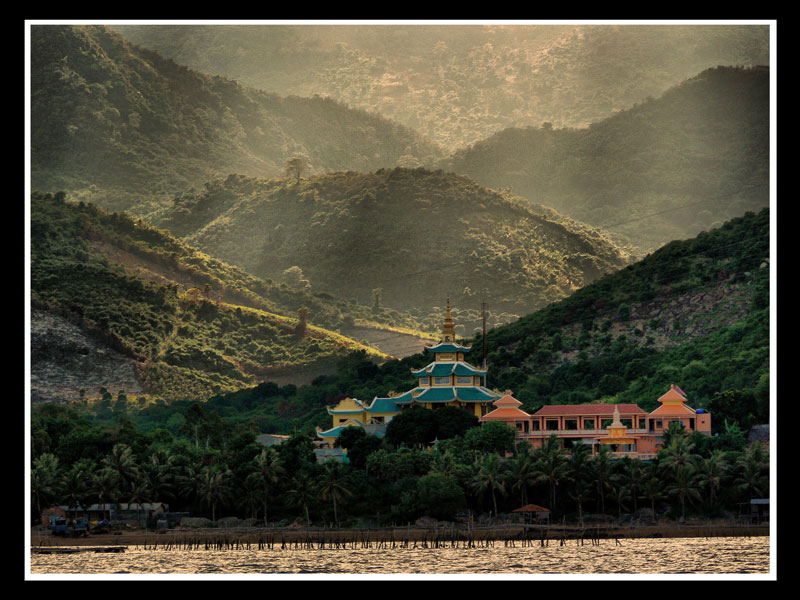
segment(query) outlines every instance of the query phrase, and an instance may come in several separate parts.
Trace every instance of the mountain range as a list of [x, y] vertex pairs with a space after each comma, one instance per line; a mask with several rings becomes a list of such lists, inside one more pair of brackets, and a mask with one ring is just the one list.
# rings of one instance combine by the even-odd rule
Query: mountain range
[[[223, 392], [291, 372], [310, 381], [355, 347], [380, 360], [415, 352], [439, 327], [445, 300], [451, 299], [462, 337], [470, 337], [480, 323], [480, 302], [490, 304], [490, 326], [498, 329], [579, 291], [675, 239], [685, 239], [769, 204], [769, 68], [716, 66], [712, 63], [764, 64], [764, 28], [635, 29], [625, 43], [624, 29], [571, 27], [534, 30], [499, 27], [448, 29], [446, 39], [426, 28], [389, 30], [392, 50], [381, 59], [376, 53], [381, 44], [362, 29], [340, 29], [345, 43], [332, 44], [331, 31], [287, 27], [261, 29], [261, 43], [253, 30], [36, 25], [31, 27], [31, 132], [33, 352], [37, 398], [73, 398], [80, 390], [118, 387], [166, 399]], [[102, 383], [103, 375], [78, 382], [92, 360], [123, 379]], [[202, 43], [207, 48], [205, 73], [189, 61]], [[598, 58], [604, 48], [611, 60], [630, 59], [623, 74]], [[659, 51], [682, 49], [656, 69]], [[250, 52], [260, 49], [265, 57], [258, 72]], [[287, 167], [294, 158], [303, 168], [292, 174]], [[75, 381], [59, 391], [53, 382]]]

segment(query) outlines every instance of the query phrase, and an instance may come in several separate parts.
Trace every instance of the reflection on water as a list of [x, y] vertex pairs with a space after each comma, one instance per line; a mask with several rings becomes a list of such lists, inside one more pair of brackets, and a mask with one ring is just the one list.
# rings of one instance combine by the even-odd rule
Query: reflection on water
[[396, 574], [558, 574], [571, 573], [602, 574], [769, 574], [769, 537], [746, 538], [626, 539], [617, 546], [613, 540], [603, 540], [599, 546], [581, 545], [575, 542], [545, 546], [505, 547], [501, 542], [490, 548], [302, 549], [176, 550], [131, 548], [123, 553], [32, 554], [30, 574], [300, 574], [306, 576], [337, 574], [391, 575]]

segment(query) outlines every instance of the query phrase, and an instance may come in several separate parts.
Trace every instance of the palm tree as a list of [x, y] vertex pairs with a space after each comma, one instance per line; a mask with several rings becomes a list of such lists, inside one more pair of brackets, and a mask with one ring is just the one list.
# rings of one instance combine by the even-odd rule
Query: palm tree
[[91, 485], [92, 490], [100, 505], [103, 506], [116, 498], [119, 493], [118, 489], [119, 479], [117, 472], [110, 467], [106, 466], [92, 474]]
[[621, 467], [616, 479], [618, 483], [622, 486], [632, 500], [634, 514], [638, 509], [638, 505], [637, 501], [639, 494], [639, 489], [642, 480], [645, 474], [643, 463], [639, 460], [628, 457], [623, 457], [620, 462]]
[[253, 519], [256, 519], [258, 510], [262, 505], [262, 489], [260, 483], [250, 478], [245, 478], [244, 484], [238, 505], [250, 514]]
[[491, 453], [475, 460], [474, 466], [474, 472], [470, 483], [471, 487], [477, 491], [479, 495], [483, 495], [487, 490], [491, 490], [495, 517], [498, 513], [496, 494], [498, 490], [501, 494], [505, 494], [505, 483], [506, 477], [500, 457], [497, 453]]
[[698, 463], [698, 481], [700, 486], [708, 491], [708, 504], [709, 510], [713, 510], [717, 493], [721, 487], [723, 477], [727, 471], [728, 465], [721, 450], [716, 450], [707, 459], [703, 460]]
[[172, 497], [173, 484], [172, 467], [175, 460], [158, 452], [151, 455], [149, 461], [142, 465], [141, 472], [142, 478], [150, 490], [153, 501], [163, 501]]
[[535, 459], [536, 481], [548, 483], [549, 488], [550, 508], [552, 511], [556, 505], [556, 489], [560, 481], [564, 479], [568, 471], [568, 466], [564, 452], [559, 445], [559, 441], [555, 435], [552, 435], [544, 441], [543, 445], [534, 452]]
[[644, 468], [644, 472], [640, 487], [641, 494], [639, 497], [649, 499], [654, 520], [656, 516], [655, 502], [662, 497], [662, 485], [660, 477], [658, 475], [658, 467], [656, 463], [650, 463]]
[[72, 465], [70, 469], [64, 473], [61, 483], [62, 496], [70, 511], [76, 510], [79, 506], [85, 507], [91, 494], [90, 484], [92, 467], [91, 461], [87, 459], [80, 459]]
[[299, 472], [292, 481], [292, 485], [291, 489], [287, 490], [286, 495], [287, 500], [297, 506], [302, 508], [306, 518], [307, 526], [311, 527], [308, 507], [313, 502], [314, 496], [314, 484], [308, 475], [304, 472]]
[[269, 490], [272, 485], [278, 482], [285, 473], [281, 458], [274, 447], [263, 448], [261, 453], [255, 458], [255, 470], [247, 477], [262, 484], [263, 495], [262, 493], [264, 516], [264, 520], [265, 526], [268, 522], [268, 515], [267, 511]]
[[346, 495], [351, 495], [352, 492], [345, 487], [346, 477], [344, 466], [340, 463], [334, 460], [329, 460], [324, 463], [323, 479], [321, 489], [321, 498], [326, 499], [329, 495], [332, 499], [334, 511], [334, 519], [338, 526], [337, 500], [342, 498]]
[[664, 470], [668, 471], [674, 476], [678, 469], [685, 466], [695, 466], [699, 455], [694, 453], [694, 445], [686, 434], [676, 434], [671, 437], [669, 443], [666, 447], [659, 451], [659, 456], [660, 464]]
[[690, 465], [683, 465], [678, 467], [672, 482], [667, 485], [666, 490], [669, 495], [677, 496], [681, 502], [682, 514], [681, 520], [685, 520], [685, 508], [686, 500], [700, 500], [701, 496], [698, 490], [698, 485], [695, 466]]
[[589, 479], [591, 473], [590, 456], [590, 447], [585, 444], [576, 444], [571, 449], [567, 464], [568, 464], [567, 478], [570, 482], [568, 493], [571, 498], [576, 501], [577, 505], [579, 522], [583, 527], [583, 515], [582, 504], [589, 495], [591, 490], [591, 485]]
[[216, 521], [216, 508], [218, 504], [230, 502], [233, 496], [233, 491], [229, 484], [228, 480], [231, 474], [231, 470], [218, 470], [207, 466], [203, 471], [202, 477], [199, 482], [198, 489], [199, 495], [202, 502], [210, 507], [212, 511], [212, 521]]
[[56, 456], [51, 453], [45, 453], [35, 460], [30, 479], [31, 493], [32, 497], [36, 499], [37, 515], [41, 516], [41, 508], [42, 502], [50, 501], [50, 499], [55, 497], [59, 494], [58, 460]]
[[750, 445], [741, 456], [737, 459], [738, 474], [735, 480], [736, 487], [750, 498], [765, 496], [769, 489], [768, 466], [768, 460], [766, 451], [760, 443], [755, 443]]
[[132, 448], [127, 445], [122, 443], [114, 444], [111, 454], [107, 455], [103, 463], [116, 471], [119, 477], [121, 490], [125, 491], [130, 490], [131, 486], [137, 475], [138, 471]]
[[142, 504], [153, 500], [152, 491], [144, 478], [140, 476], [133, 480], [130, 485], [130, 490], [128, 493], [128, 504], [137, 504], [137, 526], [140, 526], [140, 512]]
[[202, 482], [205, 475], [203, 468], [193, 463], [184, 466], [177, 478], [180, 493], [185, 497], [191, 498], [193, 500], [200, 500], [200, 491]]
[[592, 467], [592, 471], [600, 503], [601, 514], [605, 515], [605, 491], [611, 487], [610, 480], [612, 473], [612, 465], [610, 461], [609, 452], [605, 445], [600, 444], [597, 452], [594, 456], [591, 463]]
[[535, 483], [536, 478], [535, 463], [532, 456], [529, 451], [524, 450], [517, 453], [509, 462], [510, 468], [509, 475], [509, 479], [512, 483], [512, 489], [520, 491], [521, 506], [528, 505], [528, 498], [527, 491], [528, 485]]

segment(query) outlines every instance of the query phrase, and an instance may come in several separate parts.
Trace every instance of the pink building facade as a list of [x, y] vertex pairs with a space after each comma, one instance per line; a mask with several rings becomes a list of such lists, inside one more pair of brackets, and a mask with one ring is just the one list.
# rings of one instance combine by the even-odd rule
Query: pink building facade
[[534, 447], [540, 447], [547, 438], [555, 434], [562, 447], [567, 449], [576, 444], [586, 444], [591, 446], [594, 455], [602, 444], [611, 452], [612, 457], [627, 456], [646, 460], [654, 458], [661, 445], [664, 434], [673, 422], [678, 422], [689, 432], [697, 431], [711, 435], [711, 415], [702, 409], [694, 409], [688, 405], [685, 393], [677, 386], [671, 385], [670, 390], [658, 399], [660, 406], [650, 413], [633, 404], [546, 405], [531, 415], [519, 409], [520, 403], [508, 394], [495, 402], [496, 409], [481, 418], [481, 422], [502, 421], [517, 429], [517, 439], [528, 441]]

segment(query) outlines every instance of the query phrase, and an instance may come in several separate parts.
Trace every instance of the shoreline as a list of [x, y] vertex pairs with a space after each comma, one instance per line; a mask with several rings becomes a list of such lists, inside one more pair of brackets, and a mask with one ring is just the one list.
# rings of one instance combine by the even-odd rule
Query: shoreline
[[498, 542], [519, 542], [526, 544], [562, 543], [567, 540], [583, 540], [587, 541], [636, 539], [640, 538], [743, 537], [770, 536], [769, 524], [753, 525], [707, 524], [689, 525], [681, 524], [639, 525], [631, 526], [609, 525], [579, 526], [506, 524], [495, 526], [478, 526], [470, 528], [454, 526], [426, 527], [390, 527], [370, 529], [281, 528], [177, 529], [161, 531], [134, 531], [105, 534], [90, 534], [86, 537], [65, 538], [32, 529], [30, 539], [30, 550], [77, 547], [133, 547], [175, 549], [229, 549], [307, 547], [344, 547], [357, 544], [362, 547], [403, 546], [410, 543], [436, 547], [461, 544], [467, 546]]

